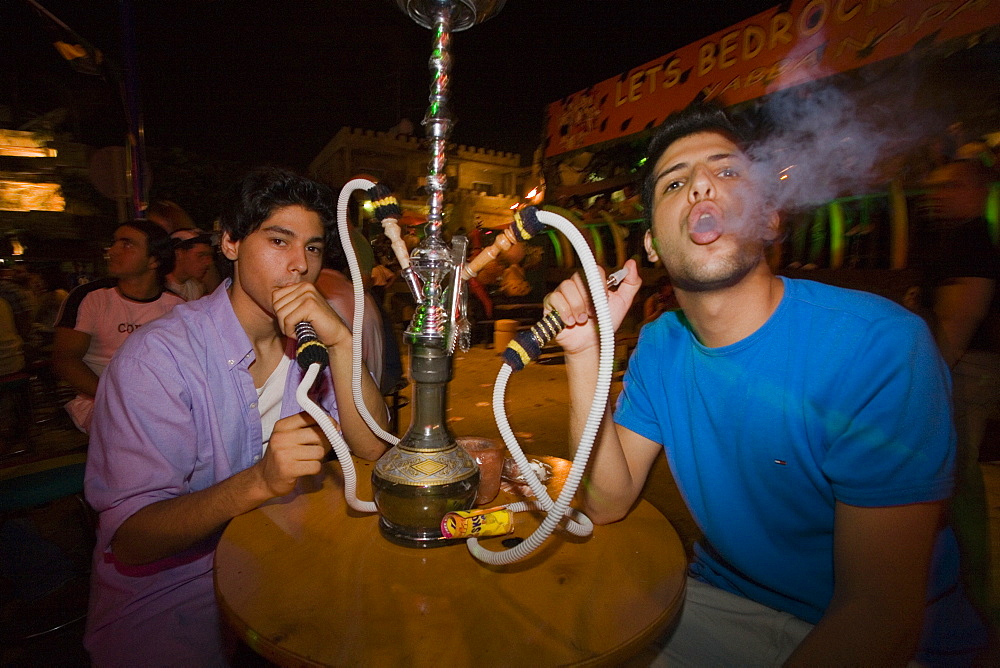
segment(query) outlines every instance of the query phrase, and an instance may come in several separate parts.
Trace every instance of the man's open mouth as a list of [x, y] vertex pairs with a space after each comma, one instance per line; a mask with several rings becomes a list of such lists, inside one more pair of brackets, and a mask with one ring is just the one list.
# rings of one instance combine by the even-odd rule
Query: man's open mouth
[[694, 243], [700, 245], [706, 245], [712, 243], [722, 236], [722, 226], [716, 216], [709, 212], [693, 212], [692, 218], [689, 221], [689, 236]]

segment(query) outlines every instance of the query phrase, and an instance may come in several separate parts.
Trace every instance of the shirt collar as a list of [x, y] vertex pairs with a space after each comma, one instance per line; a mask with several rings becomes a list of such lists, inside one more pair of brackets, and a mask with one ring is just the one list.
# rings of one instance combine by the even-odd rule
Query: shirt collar
[[256, 358], [250, 340], [234, 312], [229, 296], [228, 290], [233, 281], [227, 278], [220, 284], [216, 290], [202, 298], [205, 302], [205, 307], [220, 336], [222, 347], [222, 351], [226, 358], [230, 369], [241, 367], [245, 368]]

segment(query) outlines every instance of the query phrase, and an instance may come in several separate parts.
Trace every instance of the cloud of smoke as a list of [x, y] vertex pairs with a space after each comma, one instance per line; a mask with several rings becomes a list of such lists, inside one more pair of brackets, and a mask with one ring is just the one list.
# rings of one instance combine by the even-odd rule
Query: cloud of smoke
[[893, 163], [925, 140], [936, 125], [928, 115], [917, 111], [914, 105], [919, 75], [902, 61], [869, 74], [853, 73], [850, 87], [821, 71], [809, 73], [813, 82], [768, 95], [753, 112], [763, 127], [763, 138], [752, 146], [749, 152], [754, 164], [751, 181], [765, 199], [765, 209], [791, 212], [806, 209], [842, 196], [862, 194], [881, 187], [893, 177]]

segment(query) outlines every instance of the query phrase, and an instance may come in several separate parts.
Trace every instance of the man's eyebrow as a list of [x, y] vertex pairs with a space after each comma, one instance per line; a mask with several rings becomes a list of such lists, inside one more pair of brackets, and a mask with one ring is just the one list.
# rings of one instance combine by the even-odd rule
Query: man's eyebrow
[[[718, 162], [724, 160], [733, 158], [744, 159], [743, 154], [732, 152], [713, 154], [706, 159], [707, 162]], [[664, 177], [672, 173], [683, 169], [689, 166], [687, 162], [680, 162], [664, 170], [664, 171], [657, 175], [656, 182], [657, 183]]]
[[656, 181], [659, 182], [659, 180], [668, 175], [674, 172], [679, 171], [688, 166], [688, 163], [681, 162], [683, 163], [678, 163], [666, 169], [657, 175]]
[[[276, 233], [288, 238], [292, 239], [297, 237], [297, 233], [288, 228], [276, 224], [259, 228], [261, 232], [267, 232]], [[309, 238], [304, 242], [307, 244], [325, 244], [325, 237], [321, 235]]]
[[294, 231], [279, 225], [270, 225], [261, 228], [261, 231], [278, 233], [288, 237], [292, 237], [296, 236]]

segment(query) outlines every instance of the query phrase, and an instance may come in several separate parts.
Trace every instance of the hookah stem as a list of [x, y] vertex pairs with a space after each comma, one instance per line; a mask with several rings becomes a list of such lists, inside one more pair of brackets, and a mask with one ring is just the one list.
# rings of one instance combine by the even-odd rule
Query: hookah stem
[[436, 6], [434, 13], [434, 43], [429, 65], [433, 73], [429, 107], [423, 124], [429, 128], [431, 158], [428, 167], [428, 175], [427, 186], [429, 191], [428, 218], [426, 229], [427, 236], [440, 237], [443, 218], [444, 192], [447, 186], [446, 161], [446, 143], [450, 133], [451, 119], [448, 107], [448, 89], [451, 61], [450, 50], [451, 12], [452, 8], [450, 3], [441, 3]]

